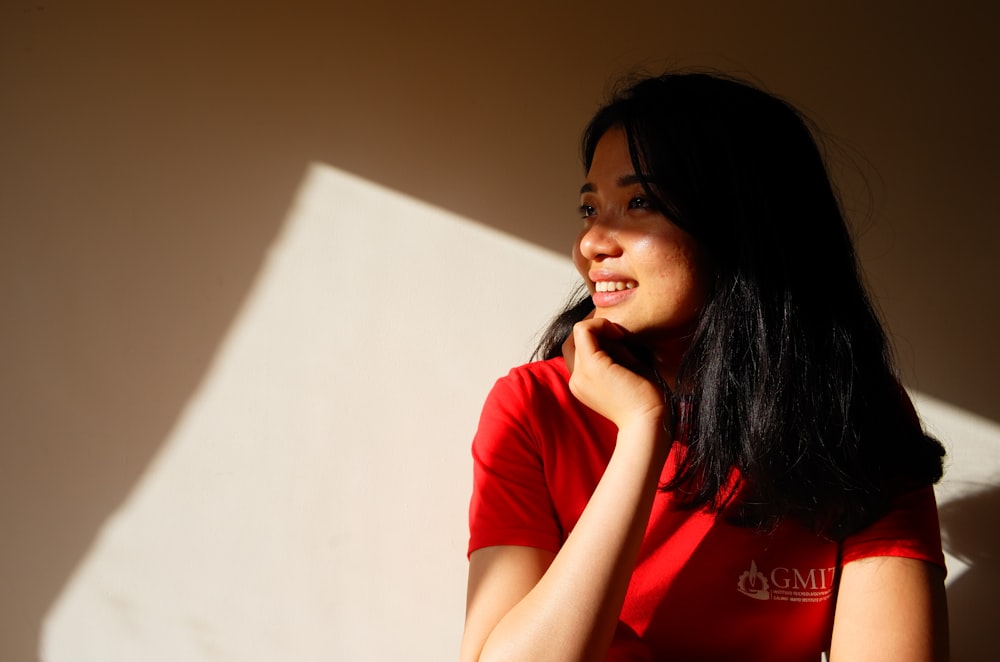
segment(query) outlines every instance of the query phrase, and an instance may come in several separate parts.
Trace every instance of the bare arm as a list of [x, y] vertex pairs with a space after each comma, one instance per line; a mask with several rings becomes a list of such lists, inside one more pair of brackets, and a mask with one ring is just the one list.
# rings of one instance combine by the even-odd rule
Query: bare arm
[[575, 329], [576, 352], [571, 389], [580, 400], [619, 425], [616, 448], [604, 474], [571, 534], [558, 554], [519, 547], [497, 547], [478, 550], [470, 557], [468, 608], [462, 646], [462, 662], [504, 660], [603, 660], [610, 645], [648, 520], [663, 464], [670, 446], [663, 424], [664, 408], [661, 393], [648, 381], [615, 363], [598, 345], [621, 339], [620, 330], [604, 320], [586, 320]]
[[889, 662], [903, 660], [910, 662], [942, 662], [948, 660], [948, 622], [943, 570], [932, 564], [917, 560], [897, 557], [873, 557], [852, 562], [844, 565], [838, 595], [830, 657], [831, 662]]

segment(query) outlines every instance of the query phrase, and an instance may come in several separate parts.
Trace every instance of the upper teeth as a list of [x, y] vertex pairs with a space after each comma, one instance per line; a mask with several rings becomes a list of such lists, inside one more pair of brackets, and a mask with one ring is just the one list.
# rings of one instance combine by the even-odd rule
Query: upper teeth
[[595, 288], [597, 292], [607, 292], [618, 291], [628, 289], [632, 289], [637, 284], [633, 281], [597, 281], [595, 284]]

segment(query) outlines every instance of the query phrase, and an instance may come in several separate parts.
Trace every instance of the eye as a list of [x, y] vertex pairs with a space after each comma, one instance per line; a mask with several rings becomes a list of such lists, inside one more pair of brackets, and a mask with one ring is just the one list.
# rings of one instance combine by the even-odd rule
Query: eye
[[629, 209], [648, 209], [653, 208], [649, 201], [642, 197], [635, 197], [630, 200], [628, 205]]
[[591, 217], [596, 214], [596, 210], [593, 206], [585, 204], [581, 204], [579, 208], [580, 217], [585, 219]]

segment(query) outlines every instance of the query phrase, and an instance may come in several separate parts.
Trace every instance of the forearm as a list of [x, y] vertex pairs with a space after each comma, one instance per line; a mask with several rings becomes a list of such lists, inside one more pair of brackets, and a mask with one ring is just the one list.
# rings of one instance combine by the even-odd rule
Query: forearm
[[619, 432], [616, 449], [601, 480], [568, 539], [542, 578], [527, 595], [498, 622], [486, 640], [479, 659], [483, 661], [510, 660], [600, 660], [604, 658], [614, 632], [645, 530], [669, 443], [657, 417], [622, 428]]

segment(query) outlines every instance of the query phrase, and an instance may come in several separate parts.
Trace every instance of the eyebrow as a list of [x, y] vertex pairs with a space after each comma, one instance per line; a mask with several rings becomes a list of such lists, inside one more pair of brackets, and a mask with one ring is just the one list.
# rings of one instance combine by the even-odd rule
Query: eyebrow
[[[651, 176], [647, 174], [632, 173], [618, 178], [616, 183], [620, 187], [625, 187], [637, 184], [649, 184], [652, 180]], [[595, 192], [597, 188], [592, 184], [588, 182], [581, 185], [580, 194]]]

